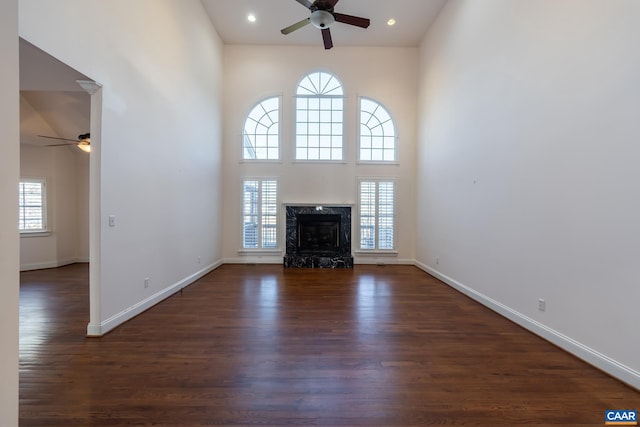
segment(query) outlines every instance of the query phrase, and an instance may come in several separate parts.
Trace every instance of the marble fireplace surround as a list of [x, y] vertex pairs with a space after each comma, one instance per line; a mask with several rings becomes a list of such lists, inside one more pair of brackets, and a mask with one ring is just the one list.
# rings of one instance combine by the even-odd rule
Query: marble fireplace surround
[[[351, 251], [351, 206], [341, 205], [287, 205], [285, 206], [286, 216], [286, 253], [284, 257], [284, 267], [289, 268], [353, 268], [353, 257]], [[320, 225], [316, 228], [323, 231], [320, 242], [315, 245], [316, 249], [304, 244], [299, 233], [300, 229], [313, 221], [316, 217]], [[331, 224], [337, 222], [337, 233]], [[331, 242], [327, 241], [331, 235]], [[313, 225], [310, 229], [314, 229]]]

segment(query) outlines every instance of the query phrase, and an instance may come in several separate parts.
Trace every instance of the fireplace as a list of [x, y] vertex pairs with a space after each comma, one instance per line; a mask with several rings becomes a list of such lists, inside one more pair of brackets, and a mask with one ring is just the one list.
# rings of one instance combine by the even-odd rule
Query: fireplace
[[297, 218], [297, 249], [299, 254], [331, 254], [336, 251], [339, 246], [340, 215], [299, 214]]
[[286, 206], [286, 253], [284, 260], [284, 267], [307, 268], [352, 268], [354, 263], [351, 254], [351, 208], [347, 206]]

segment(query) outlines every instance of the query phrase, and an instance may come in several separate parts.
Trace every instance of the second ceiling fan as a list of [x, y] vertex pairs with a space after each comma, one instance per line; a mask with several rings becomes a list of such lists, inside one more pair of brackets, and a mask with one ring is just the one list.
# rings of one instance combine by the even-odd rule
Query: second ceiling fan
[[331, 49], [333, 45], [330, 29], [330, 26], [336, 22], [343, 23], [363, 28], [368, 28], [370, 24], [369, 19], [338, 13], [334, 12], [334, 7], [339, 0], [317, 0], [313, 2], [306, 0], [295, 0], [299, 3], [306, 7], [311, 11], [311, 15], [307, 18], [281, 30], [281, 33], [286, 35], [311, 23], [317, 28], [321, 30], [325, 49]]
[[58, 140], [67, 141], [69, 142], [54, 144], [49, 144], [45, 146], [56, 146], [75, 145], [83, 151], [87, 153], [91, 152], [90, 133], [89, 133], [79, 135], [77, 140], [58, 137], [51, 136], [37, 135], [42, 138], [53, 139]]

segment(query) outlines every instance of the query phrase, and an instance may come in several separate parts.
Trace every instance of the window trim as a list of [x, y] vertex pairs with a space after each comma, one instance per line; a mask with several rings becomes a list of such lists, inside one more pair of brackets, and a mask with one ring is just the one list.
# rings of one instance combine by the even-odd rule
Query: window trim
[[[245, 115], [242, 124], [240, 151], [240, 162], [253, 163], [261, 162], [270, 163], [275, 163], [282, 162], [282, 120], [283, 98], [283, 94], [275, 94], [277, 95], [267, 96], [262, 98], [252, 105]], [[259, 106], [264, 102], [273, 99], [278, 99], [278, 133], [277, 137], [278, 145], [278, 157], [273, 159], [265, 158], [249, 158], [245, 157], [245, 138], [247, 134], [246, 131], [246, 124], [250, 114]]]
[[[51, 231], [49, 225], [48, 198], [49, 186], [46, 178], [42, 177], [20, 177], [19, 184], [21, 187], [23, 183], [38, 183], [42, 184], [42, 214], [43, 228], [31, 230], [25, 229], [20, 229], [19, 224], [18, 225], [19, 232], [21, 237], [45, 237], [50, 235]], [[21, 208], [21, 200], [18, 200], [18, 207]], [[19, 189], [19, 194], [22, 192], [20, 187]]]
[[[361, 255], [371, 254], [397, 256], [397, 234], [398, 230], [397, 225], [397, 179], [388, 177], [359, 177], [357, 180], [357, 204], [358, 212], [356, 224], [358, 237], [357, 248], [354, 253]], [[388, 249], [380, 249], [378, 240], [379, 232], [379, 184], [382, 182], [388, 182], [393, 183], [393, 229], [393, 235], [392, 248]], [[362, 233], [361, 229], [362, 219], [362, 195], [361, 186], [363, 182], [375, 182], [375, 228], [376, 234], [374, 240], [374, 248], [370, 249], [362, 248]]]
[[[281, 223], [280, 215], [281, 211], [280, 204], [280, 181], [278, 177], [258, 176], [247, 176], [241, 177], [240, 188], [240, 220], [241, 224], [240, 229], [240, 248], [237, 252], [241, 255], [245, 254], [256, 255], [273, 255], [282, 253], [280, 233]], [[246, 181], [260, 181], [259, 199], [258, 204], [259, 211], [257, 215], [259, 219], [258, 224], [258, 247], [254, 248], [245, 247], [244, 230], [244, 189]], [[276, 199], [275, 203], [276, 209], [275, 215], [276, 219], [275, 228], [275, 247], [271, 248], [262, 248], [262, 185], [264, 181], [274, 181], [276, 184]]]
[[[399, 137], [397, 124], [395, 119], [386, 105], [371, 97], [363, 96], [358, 96], [357, 117], [357, 149], [356, 147], [357, 164], [378, 165], [399, 165]], [[394, 129], [394, 134], [393, 138], [394, 142], [394, 151], [395, 159], [390, 161], [382, 160], [363, 160], [361, 156], [362, 134], [361, 130], [362, 122], [362, 99], [375, 103], [381, 107], [389, 116]]]
[[[297, 81], [294, 97], [293, 120], [293, 129], [292, 158], [294, 163], [329, 163], [334, 164], [347, 163], [346, 158], [345, 140], [346, 140], [345, 132], [346, 100], [344, 85], [341, 79], [333, 72], [326, 70], [314, 70], [308, 72], [301, 78]], [[341, 159], [311, 158], [298, 158], [298, 100], [303, 98], [306, 99], [342, 99], [342, 104], [341, 117], [342, 133], [340, 134], [341, 140]], [[299, 91], [303, 82], [313, 74], [324, 74], [329, 75], [338, 82], [341, 92], [339, 95], [329, 94], [300, 94]], [[308, 139], [306, 147], [308, 148]], [[310, 135], [307, 133], [307, 137]], [[331, 150], [334, 148], [328, 148]]]

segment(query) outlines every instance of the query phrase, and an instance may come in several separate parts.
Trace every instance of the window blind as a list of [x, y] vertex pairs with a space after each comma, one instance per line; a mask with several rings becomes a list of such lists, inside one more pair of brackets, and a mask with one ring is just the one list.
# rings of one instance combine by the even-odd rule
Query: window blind
[[35, 232], [46, 231], [45, 190], [45, 182], [42, 180], [19, 181], [19, 230], [22, 232]]

